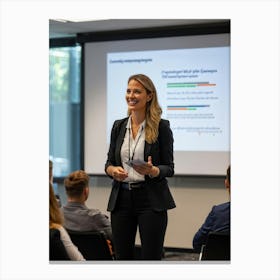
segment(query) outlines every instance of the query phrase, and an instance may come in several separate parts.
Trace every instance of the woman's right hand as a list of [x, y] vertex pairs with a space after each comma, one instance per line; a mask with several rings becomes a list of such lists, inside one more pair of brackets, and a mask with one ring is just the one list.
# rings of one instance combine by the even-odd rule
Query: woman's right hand
[[110, 173], [114, 180], [118, 181], [122, 181], [128, 177], [128, 175], [127, 171], [126, 171], [120, 166], [111, 166], [109, 167], [110, 169]]

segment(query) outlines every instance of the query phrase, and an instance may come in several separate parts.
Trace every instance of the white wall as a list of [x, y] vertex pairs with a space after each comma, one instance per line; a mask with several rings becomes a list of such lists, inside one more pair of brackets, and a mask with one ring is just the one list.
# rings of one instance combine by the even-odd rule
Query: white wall
[[[195, 233], [201, 225], [214, 204], [222, 203], [228, 201], [229, 197], [224, 185], [224, 177], [175, 177], [173, 178], [169, 178], [170, 189], [175, 200], [177, 207], [168, 211], [168, 225], [165, 240], [165, 247], [188, 248], [192, 248], [192, 239]], [[110, 216], [110, 213], [106, 211], [109, 194], [111, 189], [110, 185], [111, 183], [110, 179], [104, 176], [98, 177], [91, 177], [90, 186], [91, 184], [90, 195], [86, 205], [91, 208], [97, 208]], [[58, 191], [61, 197], [62, 203], [65, 203], [66, 199], [64, 188], [61, 184], [58, 187]], [[140, 244], [139, 237], [138, 235], [136, 244]]]

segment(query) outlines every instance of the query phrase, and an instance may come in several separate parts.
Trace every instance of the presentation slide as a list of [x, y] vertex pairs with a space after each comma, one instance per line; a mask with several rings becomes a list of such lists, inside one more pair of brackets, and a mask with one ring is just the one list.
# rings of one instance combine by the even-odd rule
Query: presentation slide
[[109, 147], [111, 129], [114, 121], [127, 116], [127, 106], [125, 98], [128, 78], [132, 75], [140, 73], [148, 75], [156, 86], [160, 105], [163, 111], [162, 118], [168, 119], [174, 136], [174, 153], [175, 175], [225, 175], [225, 171], [230, 161], [230, 34], [211, 34], [205, 35], [171, 37], [85, 43], [85, 109], [84, 116], [85, 130], [84, 143], [85, 154], [84, 161], [85, 169], [89, 174], [104, 175], [104, 167]]
[[151, 51], [114, 53], [108, 53], [107, 58], [107, 143], [109, 143], [110, 137], [110, 133], [114, 120], [123, 118], [126, 114], [127, 110], [127, 106], [125, 101], [126, 83], [125, 83], [130, 75], [140, 73], [148, 75], [156, 85], [160, 105], [163, 111], [162, 117], [168, 119], [170, 122], [174, 137], [174, 151], [229, 151], [229, 136], [228, 132], [229, 116], [229, 47], [214, 47], [212, 48], [186, 49]]

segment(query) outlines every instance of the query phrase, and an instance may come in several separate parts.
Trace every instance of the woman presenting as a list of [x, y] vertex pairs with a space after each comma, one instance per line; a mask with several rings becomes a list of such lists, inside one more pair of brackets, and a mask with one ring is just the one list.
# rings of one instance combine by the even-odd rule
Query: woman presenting
[[105, 166], [105, 173], [113, 179], [111, 192], [107, 210], [111, 212], [111, 223], [115, 253], [118, 260], [133, 260], [136, 232], [139, 227], [141, 245], [141, 255], [143, 260], [160, 260], [162, 256], [164, 240], [167, 224], [167, 210], [176, 207], [168, 186], [167, 177], [171, 177], [174, 173], [173, 150], [173, 137], [168, 120], [161, 119], [162, 110], [159, 105], [155, 86], [148, 76], [141, 74], [129, 76], [126, 94], [126, 100], [128, 107], [128, 117], [114, 122], [111, 133], [110, 145]]

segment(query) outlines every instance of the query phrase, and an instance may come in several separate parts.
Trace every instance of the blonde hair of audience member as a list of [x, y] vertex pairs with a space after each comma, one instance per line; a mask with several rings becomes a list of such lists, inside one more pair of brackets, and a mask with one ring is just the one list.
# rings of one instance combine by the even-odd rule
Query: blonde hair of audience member
[[49, 227], [52, 228], [58, 228], [62, 226], [63, 224], [63, 217], [60, 211], [59, 205], [56, 197], [51, 183], [49, 183]]
[[71, 173], [65, 178], [64, 182], [66, 193], [68, 197], [68, 201], [74, 201], [82, 203], [84, 203], [87, 199], [89, 195], [89, 177], [87, 173], [82, 170], [78, 170]]

